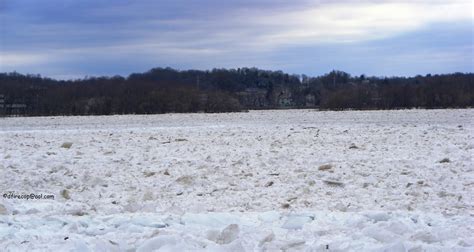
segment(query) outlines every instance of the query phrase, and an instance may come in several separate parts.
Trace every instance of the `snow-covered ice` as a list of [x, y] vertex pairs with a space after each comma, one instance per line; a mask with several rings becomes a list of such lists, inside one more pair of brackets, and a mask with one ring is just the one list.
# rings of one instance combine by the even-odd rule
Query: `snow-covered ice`
[[435, 251], [443, 250], [474, 251], [474, 109], [458, 110], [341, 111], [329, 112], [306, 110], [252, 111], [248, 113], [206, 114], [129, 115], [119, 116], [0, 118], [0, 193], [55, 195], [55, 199], [0, 199], [0, 248], [4, 251], [182, 251], [190, 250], [225, 251]]

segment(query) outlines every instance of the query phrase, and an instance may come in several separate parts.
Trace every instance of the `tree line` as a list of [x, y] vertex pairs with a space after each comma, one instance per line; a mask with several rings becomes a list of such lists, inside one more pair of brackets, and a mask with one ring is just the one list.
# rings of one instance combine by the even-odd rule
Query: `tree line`
[[0, 73], [0, 115], [21, 115], [36, 116], [59, 115], [90, 115], [175, 113], [196, 112], [229, 112], [253, 109], [296, 108], [343, 109], [387, 109], [410, 108], [465, 108], [474, 106], [474, 73], [460, 73], [406, 77], [381, 77], [353, 76], [341, 71], [334, 71], [318, 77], [309, 77], [305, 75], [292, 75], [279, 71], [271, 71], [254, 68], [224, 69], [215, 69], [207, 71], [190, 70], [181, 71], [170, 68], [155, 68], [143, 73], [135, 73], [125, 77], [120, 76], [106, 77], [89, 77], [73, 80], [57, 80], [36, 75], [14, 73]]

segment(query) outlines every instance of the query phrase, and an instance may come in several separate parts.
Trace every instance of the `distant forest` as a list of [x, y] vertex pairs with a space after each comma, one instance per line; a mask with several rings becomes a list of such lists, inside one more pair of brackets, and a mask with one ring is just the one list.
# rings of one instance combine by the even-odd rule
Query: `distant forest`
[[341, 71], [334, 71], [318, 77], [309, 77], [305, 75], [290, 75], [280, 71], [268, 71], [255, 68], [219, 69], [208, 71], [189, 70], [181, 71], [169, 68], [156, 68], [144, 73], [134, 73], [125, 78], [120, 76], [108, 77], [95, 77], [73, 80], [56, 80], [35, 75], [25, 75], [17, 73], [0, 73], [0, 115], [6, 116], [13, 115], [41, 116], [60, 115], [94, 115], [175, 113], [194, 112], [230, 112], [254, 109], [307, 108], [336, 110], [349, 109], [449, 108], [461, 108], [474, 107], [474, 73], [461, 73], [407, 77], [381, 77], [353, 76]]

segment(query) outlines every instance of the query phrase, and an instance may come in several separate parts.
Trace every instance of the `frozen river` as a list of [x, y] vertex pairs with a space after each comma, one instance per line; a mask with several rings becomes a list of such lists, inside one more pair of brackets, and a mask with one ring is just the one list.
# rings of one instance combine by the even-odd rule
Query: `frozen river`
[[[252, 111], [248, 113], [139, 115], [75, 117], [0, 118], [0, 192], [4, 195], [0, 200], [0, 246], [9, 251], [38, 250], [69, 251], [173, 251], [194, 250], [217, 251], [362, 251], [474, 250], [474, 109], [461, 110], [425, 110], [325, 112], [306, 110]], [[30, 194], [54, 197], [49, 199], [15, 199]]]

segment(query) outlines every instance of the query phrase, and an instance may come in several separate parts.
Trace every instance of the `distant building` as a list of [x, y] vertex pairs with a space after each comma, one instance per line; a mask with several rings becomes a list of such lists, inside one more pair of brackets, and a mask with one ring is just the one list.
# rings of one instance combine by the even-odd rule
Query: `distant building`
[[15, 103], [11, 104], [6, 104], [5, 107], [6, 110], [8, 115], [21, 115], [25, 114], [27, 106], [26, 104], [22, 103]]
[[277, 99], [276, 103], [278, 107], [291, 107], [295, 105], [293, 100], [291, 96], [291, 92], [289, 89], [285, 88], [279, 88], [277, 92]]
[[2, 94], [0, 94], [0, 108], [4, 108], [5, 102], [5, 96]]
[[21, 115], [26, 114], [27, 105], [23, 102], [19, 102], [9, 103], [8, 104], [6, 96], [4, 94], [0, 94], [0, 115], [4, 116], [11, 115]]
[[308, 107], [314, 107], [316, 104], [316, 96], [313, 94], [307, 94], [305, 97], [305, 106]]
[[247, 108], [261, 108], [268, 107], [267, 93], [267, 89], [253, 88], [248, 88], [243, 91], [237, 93], [237, 94], [240, 104]]
[[202, 93], [198, 95], [199, 106], [198, 111], [199, 113], [203, 113], [205, 112], [206, 104], [207, 104], [209, 99], [208, 94], [204, 93]]
[[285, 97], [279, 97], [278, 99], [278, 103], [279, 107], [289, 107], [293, 106], [293, 102], [291, 98]]
[[2, 94], [0, 94], [0, 116], [2, 116], [6, 115], [5, 106], [5, 96]]

